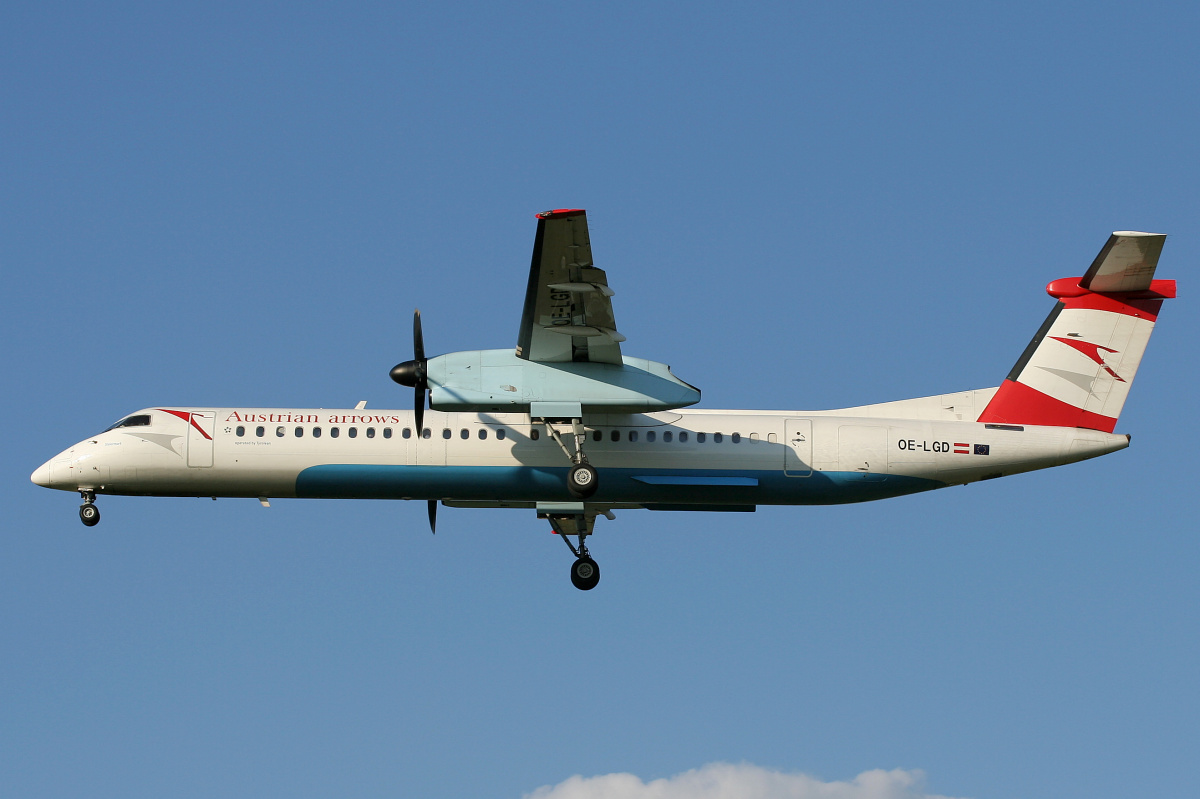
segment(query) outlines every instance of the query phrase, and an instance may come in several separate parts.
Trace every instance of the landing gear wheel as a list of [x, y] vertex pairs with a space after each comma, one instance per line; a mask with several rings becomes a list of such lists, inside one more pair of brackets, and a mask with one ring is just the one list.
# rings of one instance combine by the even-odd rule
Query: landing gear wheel
[[574, 562], [571, 569], [571, 582], [577, 589], [586, 591], [592, 589], [598, 584], [600, 577], [598, 565], [590, 557], [584, 556]]
[[100, 519], [100, 513], [96, 505], [89, 502], [80, 506], [79, 513], [81, 521], [85, 526], [92, 527], [99, 523]]
[[592, 496], [598, 488], [598, 476], [596, 470], [587, 463], [581, 463], [573, 466], [568, 473], [567, 480], [568, 491], [574, 498], [583, 499]]

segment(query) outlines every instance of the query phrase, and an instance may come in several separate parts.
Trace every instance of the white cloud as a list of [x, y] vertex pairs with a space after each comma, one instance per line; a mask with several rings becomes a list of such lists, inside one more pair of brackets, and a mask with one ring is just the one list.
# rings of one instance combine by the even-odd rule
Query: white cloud
[[527, 795], [524, 799], [950, 799], [924, 792], [924, 773], [918, 770], [874, 770], [861, 773], [851, 781], [826, 782], [804, 774], [773, 771], [750, 764], [713, 763], [672, 777], [644, 782], [634, 774], [618, 773], [590, 777], [574, 776], [554, 786], [544, 786]]

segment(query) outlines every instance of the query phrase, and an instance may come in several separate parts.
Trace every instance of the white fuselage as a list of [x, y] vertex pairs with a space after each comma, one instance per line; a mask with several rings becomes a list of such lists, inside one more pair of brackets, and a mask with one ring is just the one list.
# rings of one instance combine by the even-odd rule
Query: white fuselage
[[[563, 479], [571, 461], [542, 425], [519, 413], [425, 413], [426, 436], [415, 434], [412, 411], [174, 407], [139, 410], [120, 425], [68, 448], [34, 472], [33, 482], [53, 488], [101, 494], [234, 497], [317, 497], [439, 500], [455, 506], [521, 507], [569, 499]], [[829, 504], [877, 499], [1038, 469], [1090, 458], [1128, 446], [1127, 436], [1079, 428], [985, 424], [970, 422], [993, 389], [858, 408], [822, 412], [683, 410], [646, 414], [594, 414], [585, 419], [587, 458], [600, 474], [600, 489], [587, 501], [606, 508], [747, 509], [759, 504]]]

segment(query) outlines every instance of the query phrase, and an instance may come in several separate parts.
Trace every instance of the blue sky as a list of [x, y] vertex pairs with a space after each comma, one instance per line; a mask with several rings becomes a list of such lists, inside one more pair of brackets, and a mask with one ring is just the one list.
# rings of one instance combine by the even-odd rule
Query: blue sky
[[[0, 794], [8, 796], [315, 796], [630, 797], [696, 795], [695, 779], [750, 797], [977, 797], [1180, 796], [1192, 791], [1200, 730], [1199, 551], [1193, 522], [1197, 316], [1189, 277], [1199, 253], [1197, 12], [1185, 5], [1056, 4], [554, 4], [8, 4], [0, 12], [0, 256], [6, 439], [0, 565]], [[74, 496], [33, 487], [27, 475], [48, 456], [145, 405], [406, 407], [410, 397], [386, 373], [411, 352], [411, 309], [421, 306], [430, 353], [513, 345], [538, 210], [586, 207], [597, 265], [607, 269], [627, 353], [667, 362], [715, 408], [822, 409], [997, 385], [1050, 308], [1045, 283], [1084, 271], [1112, 229], [1169, 233], [1158, 276], [1181, 280], [1180, 299], [1167, 304], [1117, 430], [1134, 434], [1130, 450], [1062, 469], [855, 507], [761, 508], [755, 515], [621, 513], [591, 540], [605, 580], [587, 595], [568, 585], [569, 552], [529, 512], [443, 510], [430, 537], [421, 503], [282, 501], [102, 498], [103, 525], [82, 528]]]

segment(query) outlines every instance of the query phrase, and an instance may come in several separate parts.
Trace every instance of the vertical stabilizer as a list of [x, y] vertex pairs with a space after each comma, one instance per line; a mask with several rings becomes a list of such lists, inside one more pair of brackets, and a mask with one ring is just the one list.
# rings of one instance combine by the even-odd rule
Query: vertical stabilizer
[[1112, 432], [1138, 368], [1164, 299], [1175, 297], [1175, 281], [1152, 279], [1166, 235], [1127, 231], [1114, 232], [1083, 278], [1056, 279], [1046, 289], [1058, 302], [977, 421], [981, 422], [1076, 427]]

